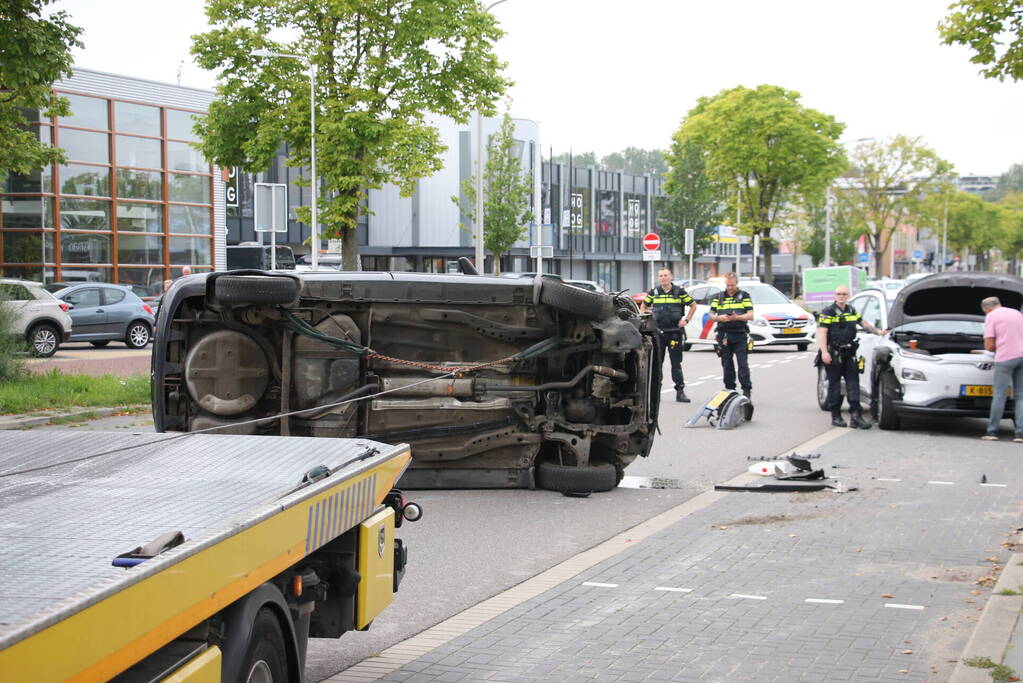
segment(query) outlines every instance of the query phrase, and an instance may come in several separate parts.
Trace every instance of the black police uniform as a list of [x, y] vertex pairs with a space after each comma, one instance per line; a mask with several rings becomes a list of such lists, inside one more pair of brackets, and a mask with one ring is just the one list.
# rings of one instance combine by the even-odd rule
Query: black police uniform
[[[723, 369], [723, 381], [726, 389], [734, 390], [736, 386], [736, 364], [738, 367], [738, 381], [745, 395], [750, 396], [752, 387], [748, 361], [749, 341], [747, 321], [739, 320], [717, 321], [716, 332], [717, 349], [720, 355]], [[711, 302], [710, 313], [721, 315], [731, 313], [742, 315], [753, 310], [753, 303], [748, 293], [740, 289], [730, 296], [723, 292]], [[733, 356], [736, 361], [733, 366]]]
[[863, 319], [853, 306], [847, 304], [843, 311], [833, 302], [821, 311], [818, 321], [819, 326], [827, 330], [827, 341], [828, 351], [832, 358], [832, 363], [824, 365], [828, 381], [827, 407], [831, 412], [835, 424], [842, 421], [841, 414], [842, 399], [841, 390], [841, 379], [845, 380], [847, 396], [854, 427], [870, 426], [863, 421], [860, 399], [858, 350], [857, 329]]
[[687, 401], [684, 392], [684, 378], [681, 366], [683, 352], [684, 332], [677, 324], [683, 319], [685, 307], [695, 305], [694, 301], [684, 288], [673, 284], [669, 291], [665, 292], [660, 286], [652, 288], [647, 294], [643, 304], [652, 309], [652, 313], [660, 333], [660, 353], [662, 358], [667, 354], [670, 360], [671, 374], [676, 393], [676, 401]]

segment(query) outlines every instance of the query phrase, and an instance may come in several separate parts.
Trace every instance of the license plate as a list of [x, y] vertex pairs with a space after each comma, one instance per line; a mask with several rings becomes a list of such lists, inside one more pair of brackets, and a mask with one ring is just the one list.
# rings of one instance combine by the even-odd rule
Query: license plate
[[989, 397], [993, 396], [993, 387], [990, 385], [961, 385], [960, 396], [969, 397]]
[[800, 334], [804, 331], [802, 328], [783, 328], [781, 331], [782, 335]]

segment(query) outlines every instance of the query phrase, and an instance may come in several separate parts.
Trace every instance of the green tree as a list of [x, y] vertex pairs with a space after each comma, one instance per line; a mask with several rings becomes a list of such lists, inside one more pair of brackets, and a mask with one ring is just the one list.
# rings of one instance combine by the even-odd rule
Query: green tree
[[[505, 113], [499, 132], [490, 136], [486, 163], [483, 171], [484, 215], [484, 249], [493, 254], [494, 274], [500, 274], [500, 257], [505, 253], [520, 239], [526, 236], [531, 215], [529, 201], [532, 190], [532, 176], [523, 169], [519, 145], [514, 137], [514, 124], [509, 113]], [[462, 186], [462, 198], [452, 196], [452, 201], [460, 205], [462, 213], [475, 223], [475, 195], [476, 177], [464, 179]], [[470, 230], [467, 226], [463, 225], [463, 229]]]
[[1007, 241], [1002, 249], [1005, 256], [1016, 261], [1023, 258], [1023, 191], [1008, 192], [998, 203], [1003, 207], [1006, 224]]
[[595, 153], [591, 151], [587, 152], [574, 153], [570, 152], [552, 156], [553, 163], [567, 165], [571, 163], [573, 167], [580, 168], [591, 166], [595, 167], [599, 166]]
[[1023, 191], [1023, 164], [1013, 164], [1007, 171], [999, 176], [995, 188], [984, 194], [984, 198], [990, 201], [1000, 201], [1007, 195], [1014, 192], [1018, 193]]
[[[255, 57], [252, 52], [259, 49], [308, 57], [317, 70], [316, 92], [319, 217], [324, 238], [342, 238], [344, 268], [357, 269], [356, 224], [367, 191], [387, 183], [397, 184], [405, 195], [412, 194], [416, 180], [440, 170], [443, 147], [437, 129], [427, 123], [427, 117], [440, 114], [465, 124], [472, 109], [492, 116], [496, 100], [507, 87], [493, 44], [502, 34], [494, 18], [476, 0], [349, 0], [206, 0], [206, 14], [214, 30], [195, 36], [192, 51], [201, 67], [218, 71], [218, 99], [211, 104], [208, 116], [197, 125], [203, 153], [218, 164], [258, 171], [267, 168], [282, 141], [289, 146], [289, 166], [310, 166], [310, 84], [306, 64], [295, 59]], [[299, 219], [310, 223], [309, 207], [299, 208]], [[278, 35], [289, 35], [289, 40], [273, 40]]]
[[[832, 261], [837, 264], [848, 264], [857, 256], [857, 242], [860, 234], [855, 228], [851, 227], [845, 215], [833, 210], [831, 224], [830, 251]], [[803, 249], [804, 253], [810, 256], [815, 266], [823, 265], [826, 248], [826, 210], [823, 203], [817, 203], [809, 206], [807, 210], [807, 218], [811, 231]]]
[[763, 267], [766, 281], [771, 281], [773, 243], [770, 235], [786, 203], [812, 199], [821, 195], [832, 180], [840, 174], [846, 165], [844, 153], [837, 141], [845, 126], [832, 117], [801, 105], [799, 93], [772, 85], [760, 85], [753, 89], [740, 86], [699, 100], [697, 106], [689, 112], [674, 137], [676, 142], [694, 141], [703, 151], [707, 175], [722, 187], [733, 216], [741, 211], [740, 233], [760, 236], [764, 251]]
[[668, 172], [668, 164], [663, 150], [655, 149], [648, 150], [629, 146], [624, 150], [604, 156], [601, 161], [601, 165], [605, 170], [615, 172], [620, 171], [628, 174], [639, 175], [652, 174], [650, 175], [665, 176]]
[[664, 185], [665, 197], [655, 199], [658, 203], [658, 223], [661, 228], [661, 234], [679, 253], [683, 252], [685, 229], [694, 229], [694, 251], [698, 254], [704, 251], [710, 243], [720, 217], [723, 195], [722, 187], [707, 175], [703, 150], [692, 139], [682, 141], [674, 140], [666, 159], [670, 167]]
[[925, 213], [920, 201], [934, 192], [944, 182], [943, 177], [951, 171], [951, 164], [941, 158], [918, 138], [898, 135], [888, 140], [872, 140], [859, 143], [850, 156], [851, 169], [836, 188], [837, 208], [849, 226], [867, 238], [867, 245], [875, 260], [875, 275], [880, 274], [880, 265], [891, 245], [892, 235], [901, 223], [916, 223]]
[[61, 10], [43, 18], [42, 11], [53, 0], [7, 0], [0, 12], [0, 60], [0, 174], [7, 172], [30, 173], [48, 164], [65, 161], [62, 151], [40, 141], [36, 132], [26, 126], [25, 110], [40, 110], [45, 116], [66, 115], [70, 112], [68, 100], [53, 94], [51, 88], [54, 82], [71, 74], [72, 61], [70, 48], [83, 46], [78, 40], [81, 29], [69, 23], [67, 13]]
[[1023, 76], [1023, 0], [961, 0], [948, 7], [952, 11], [938, 26], [943, 43], [948, 45], [957, 44], [969, 47], [973, 53], [970, 61], [984, 66], [980, 72], [987, 78], [1020, 80]]
[[1010, 215], [1004, 207], [984, 200], [972, 194], [964, 192], [956, 192], [950, 198], [948, 208], [948, 245], [958, 252], [969, 251], [977, 255], [982, 270], [988, 268], [989, 252], [994, 249], [1010, 249], [1015, 235], [1011, 235]]

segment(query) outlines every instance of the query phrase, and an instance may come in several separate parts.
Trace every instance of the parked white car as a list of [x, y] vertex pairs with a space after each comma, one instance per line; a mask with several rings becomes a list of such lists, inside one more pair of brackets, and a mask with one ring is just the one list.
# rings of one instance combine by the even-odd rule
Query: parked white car
[[[849, 301], [863, 317], [879, 329], [890, 329], [884, 338], [861, 331], [859, 353], [865, 363], [861, 378], [861, 395], [864, 401], [870, 399], [872, 413], [882, 429], [899, 429], [904, 415], [961, 416], [987, 417], [989, 411], [994, 379], [993, 360], [983, 349], [984, 317], [979, 304], [984, 297], [997, 296], [1004, 305], [1019, 309], [1023, 303], [1023, 279], [995, 273], [946, 273], [932, 275], [907, 285], [888, 309], [882, 291], [865, 289]], [[1005, 417], [1012, 418], [1011, 400], [1006, 407]]]
[[[754, 318], [748, 324], [750, 336], [755, 347], [779, 345], [795, 345], [800, 351], [805, 350], [815, 338], [816, 322], [812, 315], [793, 302], [774, 286], [756, 281], [740, 281], [739, 288], [749, 293], [753, 302]], [[723, 292], [723, 285], [709, 283], [693, 287], [689, 292], [697, 304], [697, 311], [686, 328], [686, 340], [684, 348], [688, 350], [694, 345], [711, 345], [715, 343], [716, 325], [709, 317], [710, 304]]]
[[68, 340], [72, 329], [72, 320], [68, 313], [69, 305], [57, 299], [40, 284], [32, 281], [12, 279], [0, 279], [0, 300], [14, 312], [14, 333], [28, 343], [30, 352], [38, 357], [51, 357], [58, 349], [60, 344]]

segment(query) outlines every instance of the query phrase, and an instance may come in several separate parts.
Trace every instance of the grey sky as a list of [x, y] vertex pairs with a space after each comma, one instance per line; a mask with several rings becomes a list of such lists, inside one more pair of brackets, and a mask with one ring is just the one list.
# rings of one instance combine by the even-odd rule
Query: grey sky
[[[983, 79], [964, 48], [940, 46], [936, 27], [951, 0], [860, 0], [718, 0], [508, 0], [492, 9], [508, 34], [497, 46], [514, 84], [512, 114], [539, 121], [544, 153], [595, 150], [599, 155], [627, 147], [664, 147], [696, 99], [738, 85], [776, 84], [802, 93], [805, 104], [830, 114], [848, 125], [843, 139], [880, 138], [900, 133], [919, 137], [954, 164], [959, 174], [996, 174], [1023, 160], [1023, 84]], [[85, 50], [75, 52], [77, 66], [173, 83], [183, 59], [181, 84], [211, 89], [215, 77], [197, 68], [189, 57], [190, 35], [206, 29], [201, 0], [60, 0], [52, 7], [67, 9], [84, 31]]]

